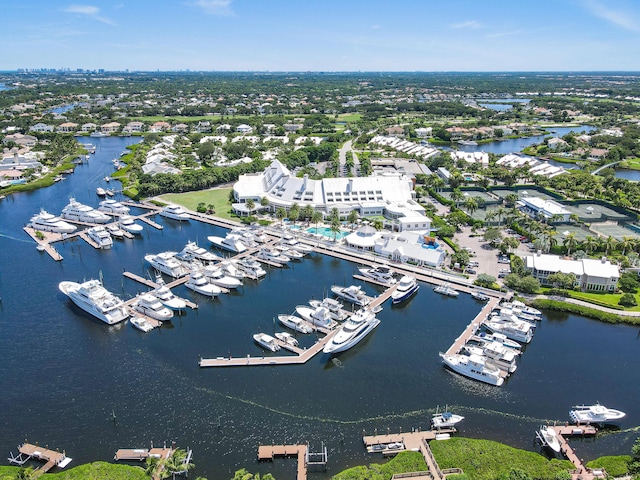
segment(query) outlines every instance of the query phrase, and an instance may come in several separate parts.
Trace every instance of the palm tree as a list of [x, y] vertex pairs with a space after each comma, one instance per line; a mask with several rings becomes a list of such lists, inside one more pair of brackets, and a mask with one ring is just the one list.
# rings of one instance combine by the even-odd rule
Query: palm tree
[[330, 210], [329, 214], [329, 218], [332, 222], [335, 218], [336, 219], [339, 221], [339, 210], [335, 207], [334, 207]]
[[613, 250], [616, 246], [618, 242], [617, 241], [617, 240], [610, 235], [611, 236], [608, 236], [604, 243], [605, 249], [605, 254], [609, 256], [609, 252]]
[[583, 240], [582, 244], [582, 248], [589, 254], [594, 251], [597, 247], [598, 243], [597, 239], [592, 236], [588, 236]]
[[634, 239], [631, 237], [625, 235], [622, 240], [619, 244], [619, 245], [622, 249], [622, 255], [624, 256], [626, 252], [626, 250], [631, 248], [632, 249], [634, 245]]
[[491, 210], [487, 210], [485, 214], [485, 221], [486, 223], [490, 223], [494, 221], [497, 216], [497, 210], [493, 209], [489, 209]]
[[468, 197], [465, 201], [463, 206], [467, 209], [469, 216], [472, 216], [474, 212], [478, 209], [478, 203], [476, 199], [471, 197]]
[[295, 223], [298, 219], [300, 214], [300, 210], [296, 203], [290, 208], [288, 212], [288, 216], [289, 220], [293, 222], [294, 226], [296, 224]]
[[269, 205], [269, 201], [267, 197], [265, 196], [263, 196], [260, 200], [260, 204], [265, 210]]
[[333, 219], [331, 220], [330, 229], [333, 234], [333, 239], [335, 242], [338, 233], [340, 233], [340, 227], [341, 225], [339, 219]]
[[145, 474], [153, 479], [160, 479], [160, 480], [168, 478], [171, 474], [169, 472], [165, 467], [165, 460], [157, 457], [147, 457], [146, 462]]
[[286, 218], [287, 214], [285, 209], [281, 207], [277, 209], [275, 214], [277, 219], [281, 222]]
[[503, 224], [502, 223], [502, 220], [506, 213], [506, 209], [503, 207], [501, 206], [496, 209], [496, 216], [498, 217], [499, 225]]
[[314, 208], [310, 205], [306, 205], [302, 208], [301, 213], [301, 217], [305, 219], [306, 220], [310, 220], [314, 212]]
[[454, 203], [457, 209], [459, 203], [464, 197], [464, 196], [460, 190], [461, 189], [455, 188], [457, 189], [452, 190], [450, 194], [450, 198]]
[[571, 251], [577, 246], [578, 242], [576, 238], [576, 233], [572, 232], [565, 236], [565, 237], [563, 241], [563, 245], [567, 248], [567, 255], [570, 255]]
[[323, 219], [323, 215], [322, 213], [318, 211], [314, 211], [311, 217], [311, 222], [315, 224], [316, 232], [318, 231], [318, 223], [322, 221]]
[[383, 229], [384, 225], [382, 220], [380, 219], [375, 219], [373, 222], [373, 226], [377, 231], [381, 231]]
[[176, 474], [189, 471], [196, 466], [191, 462], [192, 461], [187, 462], [188, 455], [186, 451], [182, 449], [177, 449], [172, 452], [170, 457], [165, 461], [165, 469], [173, 476], [171, 477], [175, 479]]
[[359, 217], [358, 211], [355, 209], [349, 213], [347, 217], [347, 221], [352, 225], [352, 231], [358, 221]]
[[246, 200], [246, 207], [247, 207], [249, 211], [249, 214], [250, 216], [255, 208], [255, 201], [251, 198], [250, 198]]

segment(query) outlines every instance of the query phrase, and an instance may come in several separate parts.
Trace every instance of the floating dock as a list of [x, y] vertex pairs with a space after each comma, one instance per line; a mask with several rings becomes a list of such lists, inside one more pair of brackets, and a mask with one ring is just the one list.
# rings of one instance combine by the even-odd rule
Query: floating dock
[[22, 465], [31, 459], [33, 459], [46, 462], [45, 464], [36, 470], [38, 476], [39, 476], [47, 472], [56, 466], [60, 468], [65, 468], [72, 460], [71, 458], [67, 457], [65, 452], [54, 451], [47, 448], [25, 442], [25, 443], [18, 447], [19, 454], [15, 457], [12, 453], [8, 459], [10, 463]]
[[456, 339], [446, 352], [447, 355], [453, 355], [459, 353], [463, 347], [477, 331], [482, 323], [486, 318], [487, 316], [498, 303], [500, 299], [492, 297], [465, 329]]
[[[153, 289], [160, 287], [158, 284], [150, 280], [130, 272], [124, 270], [123, 276], [130, 279], [143, 284], [144, 285]], [[187, 277], [183, 277], [173, 282], [166, 285], [168, 288], [172, 288], [177, 285], [179, 285], [186, 282]], [[197, 304], [186, 299], [181, 298], [186, 304], [189, 308], [194, 309], [198, 308]], [[179, 282], [180, 283], [174, 283]]]

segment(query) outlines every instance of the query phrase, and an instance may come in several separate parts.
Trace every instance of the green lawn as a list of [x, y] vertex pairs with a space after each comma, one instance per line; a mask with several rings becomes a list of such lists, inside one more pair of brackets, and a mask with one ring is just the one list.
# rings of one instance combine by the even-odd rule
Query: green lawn
[[165, 194], [159, 197], [163, 200], [181, 205], [195, 212], [199, 203], [205, 203], [205, 205], [213, 204], [215, 209], [215, 216], [229, 220], [238, 220], [238, 217], [231, 214], [231, 204], [229, 201], [229, 194], [233, 188], [222, 188], [216, 189], [189, 192], [177, 194]]
[[[145, 475], [144, 468], [133, 466], [113, 464], [105, 462], [96, 462], [89, 464], [85, 464], [56, 473], [52, 474], [44, 474], [40, 478], [44, 480], [142, 480], [150, 478]], [[2, 466], [0, 469], [0, 480], [10, 480], [15, 479], [20, 467], [8, 467]]]
[[[619, 307], [618, 302], [623, 294], [621, 293], [616, 294], [608, 293], [604, 293], [582, 292], [571, 291], [570, 294], [572, 298], [588, 301], [596, 300], [596, 302], [609, 304], [610, 305]], [[635, 295], [638, 306], [627, 308], [624, 310], [631, 311], [640, 311], [640, 292]]]
[[635, 158], [626, 160], [622, 163], [617, 165], [616, 168], [622, 168], [636, 170], [640, 170], [640, 158]]
[[362, 116], [361, 114], [355, 113], [351, 113], [347, 114], [339, 114], [337, 120], [337, 121], [344, 122], [356, 122], [360, 120]]

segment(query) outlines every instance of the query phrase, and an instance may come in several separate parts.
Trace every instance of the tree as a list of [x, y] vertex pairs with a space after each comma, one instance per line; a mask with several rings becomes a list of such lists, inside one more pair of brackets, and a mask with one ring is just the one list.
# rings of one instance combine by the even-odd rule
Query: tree
[[618, 283], [620, 290], [626, 293], [635, 294], [640, 286], [640, 281], [637, 274], [633, 272], [626, 272], [621, 275]]
[[333, 218], [331, 221], [330, 225], [330, 229], [333, 234], [333, 239], [335, 242], [338, 233], [340, 233], [340, 229], [341, 225], [339, 219]]
[[572, 232], [568, 234], [564, 237], [563, 244], [567, 249], [567, 255], [570, 255], [572, 250], [577, 247], [578, 242], [576, 238], [576, 233]]
[[457, 264], [461, 267], [462, 267], [468, 264], [470, 259], [469, 254], [466, 250], [460, 250], [452, 255], [451, 258], [451, 264], [452, 268], [456, 264]]
[[469, 216], [472, 216], [474, 212], [478, 210], [479, 204], [478, 206], [478, 201], [474, 198], [470, 197], [465, 200], [464, 205], [464, 206], [469, 214]]
[[333, 207], [330, 211], [328, 217], [330, 221], [333, 221], [335, 219], [339, 220], [339, 210], [335, 207]]
[[604, 243], [606, 256], [607, 255], [608, 255], [610, 251], [614, 250], [617, 244], [618, 243], [616, 239], [610, 235], [611, 236], [608, 236]]
[[477, 285], [488, 288], [492, 286], [496, 281], [496, 278], [490, 275], [484, 273], [480, 273], [477, 277], [474, 283]]
[[357, 224], [359, 217], [358, 211], [355, 209], [350, 211], [347, 217], [347, 221], [353, 226]]
[[632, 237], [628, 236], [625, 235], [619, 245], [622, 249], [622, 255], [625, 255], [627, 249], [628, 249], [634, 245], [634, 240]]
[[265, 210], [269, 205], [269, 201], [267, 197], [265, 196], [263, 196], [260, 200], [260, 204]]
[[555, 288], [569, 289], [574, 286], [576, 282], [576, 278], [575, 274], [571, 273], [567, 274], [567, 273], [558, 272], [549, 275], [547, 279]]
[[493, 245], [503, 238], [500, 230], [498, 228], [492, 227], [487, 229], [486, 230], [483, 236], [483, 239]]
[[501, 250], [504, 249], [505, 251], [504, 253], [517, 249], [520, 243], [517, 238], [511, 237], [507, 237], [502, 241], [501, 246]]
[[195, 466], [191, 461], [187, 462], [188, 454], [185, 450], [178, 448], [172, 452], [171, 456], [165, 461], [165, 467], [168, 473], [170, 473], [175, 480], [175, 475], [183, 472], [187, 472], [195, 467]]
[[251, 215], [255, 208], [255, 201], [252, 199], [250, 198], [246, 200], [246, 207], [247, 207], [249, 211], [249, 215]]
[[384, 224], [382, 220], [380, 219], [375, 219], [373, 222], [373, 226], [377, 231], [381, 231], [384, 227]]
[[277, 209], [275, 214], [277, 219], [281, 222], [282, 222], [287, 215], [286, 210], [283, 208], [281, 207]]
[[637, 306], [637, 301], [634, 295], [630, 293], [626, 293], [624, 294], [623, 294], [618, 303], [619, 305], [627, 307]]
[[301, 213], [301, 217], [305, 219], [306, 220], [310, 220], [314, 212], [314, 208], [310, 205], [306, 205], [302, 208]]
[[314, 211], [311, 217], [311, 222], [315, 224], [316, 226], [316, 231], [317, 233], [317, 228], [319, 221], [320, 223], [323, 219], [323, 216], [321, 212], [317, 211]]
[[594, 251], [597, 247], [598, 243], [597, 239], [592, 236], [587, 236], [583, 241], [581, 245], [584, 250], [589, 254]]
[[291, 208], [290, 208], [288, 212], [288, 216], [289, 220], [293, 222], [295, 226], [295, 223], [298, 219], [300, 215], [300, 209], [299, 207], [295, 202]]
[[457, 208], [460, 202], [464, 197], [464, 196], [460, 190], [460, 189], [456, 188], [451, 191], [450, 196], [451, 202], [452, 200]]
[[164, 479], [168, 478], [171, 474], [165, 467], [165, 460], [157, 457], [147, 457], [146, 462], [145, 474], [151, 478], [156, 479]]

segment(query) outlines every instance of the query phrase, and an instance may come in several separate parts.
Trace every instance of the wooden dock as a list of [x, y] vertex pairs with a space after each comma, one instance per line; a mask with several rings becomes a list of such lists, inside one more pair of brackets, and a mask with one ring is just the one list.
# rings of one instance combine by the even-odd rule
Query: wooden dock
[[39, 246], [56, 261], [60, 261], [64, 259], [51, 244], [55, 241], [54, 239], [61, 237], [61, 234], [54, 233], [50, 232], [41, 232], [43, 238], [41, 239], [35, 234], [36, 230], [32, 228], [28, 227], [24, 227], [23, 229], [37, 244]]
[[18, 447], [19, 454], [17, 458], [12, 456], [8, 459], [12, 463], [16, 463], [22, 465], [30, 459], [34, 459], [45, 462], [45, 464], [36, 470], [36, 478], [47, 472], [56, 466], [63, 468], [67, 466], [72, 460], [71, 458], [67, 457], [65, 451], [61, 452], [48, 449], [48, 448], [28, 443], [24, 443]]
[[307, 465], [306, 460], [308, 448], [306, 445], [266, 445], [258, 447], [258, 461], [271, 461], [276, 457], [297, 457], [297, 480], [306, 480], [307, 476]]
[[153, 457], [165, 459], [169, 458], [173, 452], [173, 449], [164, 447], [162, 448], [152, 448], [148, 449], [118, 449], [114, 456], [114, 461], [143, 461], [149, 457]]
[[551, 427], [555, 432], [561, 447], [560, 452], [570, 461], [574, 464], [575, 469], [572, 473], [572, 480], [592, 480], [597, 477], [604, 477], [604, 471], [598, 472], [598, 475], [591, 469], [586, 468], [583, 464], [581, 459], [577, 455], [566, 440], [565, 436], [592, 436], [597, 433], [597, 429], [591, 425], [572, 425], [566, 424], [564, 425]]
[[[148, 287], [154, 289], [159, 287], [159, 285], [152, 281], [148, 279], [127, 271], [123, 271], [123, 276], [130, 279], [143, 284]], [[185, 283], [188, 277], [183, 277], [165, 285], [169, 288]], [[189, 308], [194, 309], [198, 308], [197, 304], [186, 299], [180, 297], [186, 304]]]
[[480, 326], [487, 316], [498, 303], [500, 299], [492, 297], [465, 329], [456, 339], [446, 352], [447, 355], [453, 355], [459, 353], [462, 348], [477, 331]]

